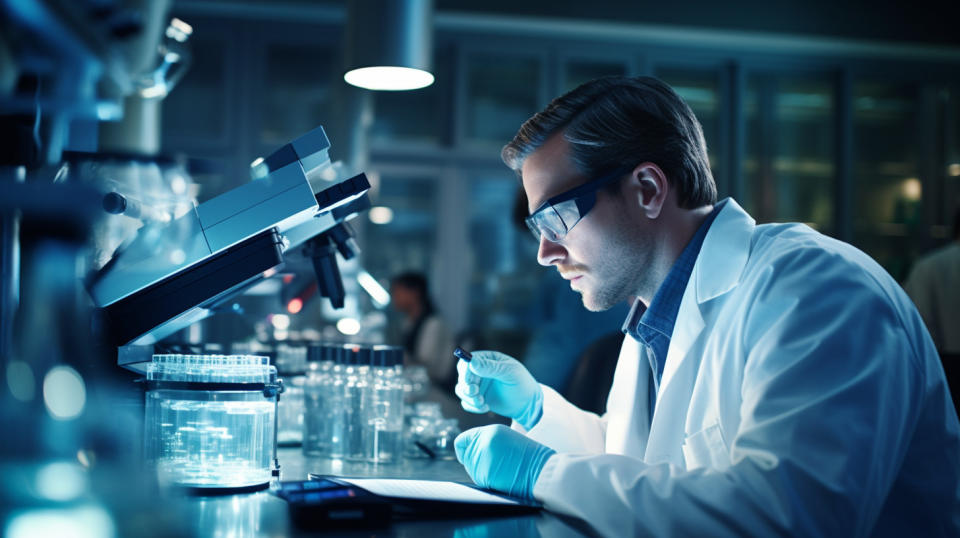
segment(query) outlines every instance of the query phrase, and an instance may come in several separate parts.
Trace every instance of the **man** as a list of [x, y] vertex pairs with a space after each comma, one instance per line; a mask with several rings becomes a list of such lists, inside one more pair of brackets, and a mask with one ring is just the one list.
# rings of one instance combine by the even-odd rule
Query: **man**
[[701, 128], [690, 110], [670, 88], [654, 78], [613, 78], [592, 81], [561, 97], [524, 124], [502, 153], [506, 163], [519, 172], [529, 203], [528, 223], [540, 241], [538, 262], [556, 267], [590, 310], [603, 310], [632, 295], [638, 298], [624, 326], [626, 334], [604, 416], [583, 412], [535, 381], [518, 361], [495, 352], [475, 352], [471, 362], [459, 361], [457, 393], [468, 412], [493, 411], [514, 419], [513, 429], [493, 425], [466, 431], [456, 440], [457, 455], [477, 484], [541, 501], [546, 509], [583, 519], [601, 535], [697, 535], [960, 536], [960, 428], [932, 342], [919, 315], [895, 281], [863, 252], [797, 224], [758, 225], [731, 198], [717, 203]]

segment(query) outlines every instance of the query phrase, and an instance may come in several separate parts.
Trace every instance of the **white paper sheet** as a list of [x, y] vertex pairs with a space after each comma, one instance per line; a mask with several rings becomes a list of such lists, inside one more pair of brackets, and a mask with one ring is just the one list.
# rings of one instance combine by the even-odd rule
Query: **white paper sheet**
[[337, 480], [355, 485], [375, 494], [392, 497], [430, 500], [513, 505], [520, 504], [514, 501], [479, 490], [456, 482], [423, 480], [395, 479], [338, 478]]

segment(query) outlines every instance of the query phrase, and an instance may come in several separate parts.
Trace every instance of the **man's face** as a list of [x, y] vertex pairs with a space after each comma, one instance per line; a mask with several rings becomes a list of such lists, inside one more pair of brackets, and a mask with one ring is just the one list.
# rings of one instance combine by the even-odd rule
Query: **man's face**
[[[544, 266], [555, 265], [562, 277], [570, 281], [571, 288], [581, 294], [585, 308], [592, 311], [606, 310], [636, 293], [650, 265], [651, 238], [630, 219], [627, 201], [601, 190], [597, 194], [596, 205], [565, 236], [555, 243], [541, 237], [537, 261]], [[569, 144], [560, 134], [552, 137], [525, 160], [521, 172], [524, 188], [529, 202], [528, 211], [534, 211], [546, 200], [590, 180], [577, 170], [569, 156]]]

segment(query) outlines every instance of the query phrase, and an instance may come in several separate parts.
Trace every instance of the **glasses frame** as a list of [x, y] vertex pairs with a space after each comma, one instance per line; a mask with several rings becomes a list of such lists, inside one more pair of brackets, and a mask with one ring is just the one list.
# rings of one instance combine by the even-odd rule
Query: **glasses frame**
[[631, 171], [633, 167], [624, 166], [550, 198], [541, 204], [537, 209], [523, 220], [538, 242], [543, 237], [552, 242], [559, 242], [581, 220], [585, 217], [595, 204], [597, 191], [608, 184], [620, 178]]

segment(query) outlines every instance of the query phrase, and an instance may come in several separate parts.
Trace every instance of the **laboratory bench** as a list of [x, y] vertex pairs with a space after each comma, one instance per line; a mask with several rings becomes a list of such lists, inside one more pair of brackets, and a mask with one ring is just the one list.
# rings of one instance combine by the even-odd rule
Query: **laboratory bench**
[[[478, 519], [444, 519], [441, 513], [434, 518], [412, 521], [396, 521], [385, 527], [377, 528], [337, 528], [326, 530], [311, 530], [297, 528], [290, 519], [286, 502], [269, 491], [263, 491], [243, 494], [189, 497], [184, 504], [182, 514], [199, 537], [226, 537], [267, 536], [272, 537], [325, 535], [374, 537], [379, 536], [415, 537], [450, 536], [467, 538], [513, 536], [585, 536], [590, 532], [582, 523], [542, 511], [533, 515], [495, 517]], [[455, 460], [405, 459], [394, 464], [367, 464], [304, 456], [300, 447], [284, 447], [277, 450], [281, 469], [281, 481], [306, 480], [311, 473], [355, 477], [408, 478], [470, 482], [469, 477], [461, 464]]]

